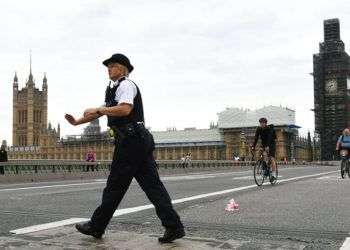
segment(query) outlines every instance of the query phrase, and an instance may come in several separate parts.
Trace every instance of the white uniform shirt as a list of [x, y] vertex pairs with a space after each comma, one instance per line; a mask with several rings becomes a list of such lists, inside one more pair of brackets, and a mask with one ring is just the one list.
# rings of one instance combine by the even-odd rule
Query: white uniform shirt
[[137, 92], [137, 88], [135, 84], [127, 78], [125, 76], [125, 79], [120, 82], [118, 80], [113, 83], [114, 86], [120, 85], [119, 86], [116, 91], [115, 100], [118, 104], [125, 103], [132, 105], [133, 105], [134, 99], [136, 96]]

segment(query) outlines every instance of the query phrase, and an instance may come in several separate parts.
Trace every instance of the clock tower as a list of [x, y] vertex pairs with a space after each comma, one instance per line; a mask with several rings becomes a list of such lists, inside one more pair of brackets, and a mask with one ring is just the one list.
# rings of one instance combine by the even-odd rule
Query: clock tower
[[340, 27], [338, 19], [330, 19], [324, 21], [324, 42], [320, 43], [319, 52], [313, 56], [314, 97], [315, 125], [316, 133], [320, 135], [321, 151], [321, 160], [331, 160], [337, 157], [335, 150], [336, 143], [338, 138], [341, 134], [343, 129], [350, 126], [350, 100], [348, 92], [349, 87], [350, 65], [350, 60], [348, 55], [345, 51], [345, 46], [343, 42], [340, 38]]

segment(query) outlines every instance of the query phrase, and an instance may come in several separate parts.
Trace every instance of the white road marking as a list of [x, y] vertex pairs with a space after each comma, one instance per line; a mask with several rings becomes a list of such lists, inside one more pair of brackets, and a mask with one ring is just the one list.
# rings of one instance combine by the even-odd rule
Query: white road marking
[[[49, 223], [18, 229], [13, 230], [9, 233], [18, 234], [23, 234], [28, 233], [55, 228], [61, 226], [69, 225], [89, 220], [88, 218], [71, 218], [71, 219]], [[224, 194], [236, 192], [258, 187], [255, 185], [246, 186], [230, 189], [209, 193], [192, 196], [174, 200], [172, 202], [173, 204], [177, 204], [186, 202], [205, 198]], [[112, 217], [117, 217], [122, 215], [127, 214], [133, 213], [154, 208], [150, 203], [149, 205], [145, 205], [136, 207], [126, 208], [117, 210]], [[290, 178], [282, 180], [279, 180], [280, 183], [294, 181], [302, 179], [320, 176], [330, 174], [339, 171], [331, 171], [329, 172], [325, 172], [317, 174], [308, 175]], [[265, 183], [264, 185], [269, 185], [269, 183]]]
[[320, 180], [343, 180], [340, 175], [332, 175], [328, 176], [323, 176], [316, 179]]
[[[231, 179], [233, 180], [254, 180], [254, 176], [250, 175], [249, 176], [245, 176], [235, 177]], [[284, 176], [278, 176], [278, 178], [282, 178]]]
[[350, 250], [350, 237], [347, 237], [342, 246], [340, 249], [341, 250]]
[[328, 171], [330, 172], [325, 172], [317, 174], [309, 175], [302, 176], [290, 178], [282, 180], [277, 181], [281, 183], [286, 182], [296, 180], [308, 178], [313, 177], [325, 175], [331, 174], [339, 171]]
[[108, 179], [105, 178], [103, 179], [94, 179], [95, 182], [104, 182]]
[[165, 181], [184, 180], [188, 180], [205, 179], [214, 178], [222, 176], [227, 176], [245, 174], [251, 171], [245, 171], [243, 172], [234, 172], [220, 173], [202, 174], [198, 174], [183, 176], [171, 176], [160, 178]]
[[0, 189], [0, 192], [14, 191], [23, 190], [40, 189], [52, 188], [59, 187], [79, 186], [88, 185], [95, 185], [100, 183], [98, 182], [90, 182], [88, 183], [83, 183], [65, 184], [50, 185], [42, 186], [33, 186], [29, 187], [15, 188], [4, 189]]
[[54, 228], [67, 225], [78, 223], [83, 221], [87, 221], [89, 219], [81, 218], [72, 218], [64, 220], [48, 223], [37, 225], [32, 226], [14, 230], [9, 232], [16, 234], [24, 234], [38, 231], [45, 230], [50, 228]]
[[254, 178], [254, 176], [250, 175], [249, 176], [245, 176], [233, 177], [232, 180], [253, 180]]
[[[206, 172], [190, 173], [191, 176], [206, 175], [214, 175], [218, 176], [222, 175], [226, 175], [230, 174], [231, 175], [242, 174], [247, 173], [252, 171], [250, 170], [246, 170], [244, 171], [240, 171], [224, 172], [218, 172], [210, 173]], [[167, 176], [164, 178], [173, 177], [171, 176]], [[179, 176], [181, 176], [180, 174]]]

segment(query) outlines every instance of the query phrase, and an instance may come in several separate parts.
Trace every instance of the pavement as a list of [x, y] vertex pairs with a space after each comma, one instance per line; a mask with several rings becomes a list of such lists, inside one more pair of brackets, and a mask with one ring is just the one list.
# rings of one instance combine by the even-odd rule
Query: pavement
[[71, 227], [65, 226], [66, 227], [31, 233], [24, 236], [14, 238], [4, 237], [0, 237], [0, 245], [2, 249], [35, 249], [39, 250], [50, 249], [135, 249], [150, 249], [154, 250], [179, 249], [267, 249], [272, 249], [276, 248], [287, 249], [302, 249], [305, 245], [304, 243], [296, 242], [289, 240], [280, 240], [276, 241], [268, 239], [262, 239], [253, 241], [249, 240], [241, 240], [227, 239], [229, 240], [210, 238], [205, 238], [190, 236], [172, 243], [166, 244], [158, 244], [157, 241], [158, 234], [150, 233], [143, 233], [120, 230], [109, 230], [103, 239], [99, 240], [86, 237], [78, 233]]
[[[171, 244], [160, 245], [157, 241], [163, 230], [153, 208], [137, 184], [133, 182], [120, 207], [116, 212], [102, 240], [96, 240], [91, 237], [79, 234], [74, 227], [73, 222], [87, 220], [100, 201], [105, 179], [14, 184], [0, 184], [0, 249], [339, 249], [345, 244], [342, 249], [346, 249], [345, 241], [349, 237], [350, 227], [348, 211], [350, 206], [350, 179], [340, 179], [337, 166], [294, 166], [280, 169], [278, 185], [255, 186], [251, 169], [242, 169], [196, 173], [187, 173], [162, 176], [163, 181], [169, 192], [186, 228], [187, 233], [186, 237]], [[240, 206], [239, 212], [226, 212], [225, 207], [232, 197]]]

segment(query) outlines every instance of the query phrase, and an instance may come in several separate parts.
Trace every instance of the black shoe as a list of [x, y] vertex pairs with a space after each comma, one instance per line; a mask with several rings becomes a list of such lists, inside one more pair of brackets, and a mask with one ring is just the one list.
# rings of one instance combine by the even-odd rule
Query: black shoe
[[75, 226], [77, 230], [81, 233], [86, 235], [90, 235], [97, 239], [101, 239], [104, 232], [94, 231], [91, 225], [90, 221], [82, 223], [80, 223], [76, 224]]
[[272, 183], [274, 183], [276, 181], [276, 177], [275, 176], [271, 176], [270, 181]]
[[177, 229], [166, 229], [166, 230], [163, 237], [158, 238], [158, 241], [161, 243], [170, 243], [177, 239], [179, 239], [185, 236], [185, 233], [184, 228], [179, 228]]

